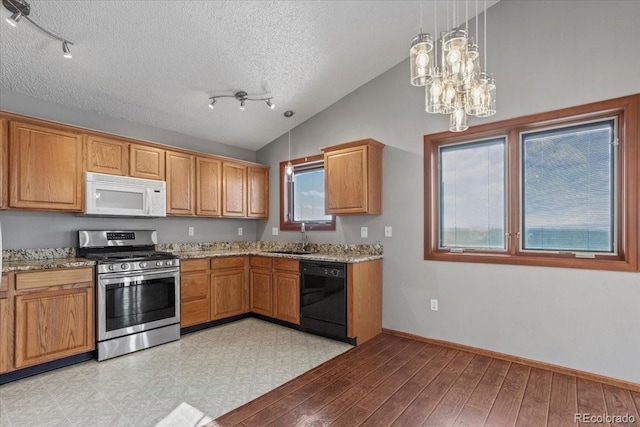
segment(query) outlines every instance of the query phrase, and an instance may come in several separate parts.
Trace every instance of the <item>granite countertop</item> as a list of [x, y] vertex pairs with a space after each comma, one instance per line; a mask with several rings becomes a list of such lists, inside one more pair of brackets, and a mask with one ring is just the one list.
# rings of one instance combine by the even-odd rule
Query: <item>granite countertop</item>
[[[172, 252], [182, 260], [215, 257], [240, 256], [266, 256], [293, 259], [348, 263], [356, 263], [382, 259], [382, 246], [376, 245], [309, 244], [309, 248], [312, 253], [306, 254], [297, 254], [277, 253], [273, 251], [296, 250], [300, 248], [298, 244], [277, 242], [209, 242], [207, 243], [192, 243], [162, 244], [156, 245], [156, 250]], [[3, 259], [2, 272], [29, 271], [62, 268], [72, 268], [91, 267], [95, 265], [95, 261], [77, 257], [76, 248], [47, 248], [43, 249], [24, 249], [6, 250], [2, 252]]]
[[81, 258], [70, 257], [68, 258], [32, 259], [13, 261], [3, 261], [2, 266], [2, 273], [22, 271], [29, 271], [60, 268], [68, 268], [91, 267], [95, 265], [95, 261]]
[[288, 254], [276, 253], [268, 251], [258, 250], [236, 249], [215, 249], [213, 250], [179, 251], [170, 251], [183, 260], [213, 257], [238, 256], [245, 256], [249, 255], [258, 256], [264, 256], [293, 259], [322, 261], [348, 263], [356, 263], [382, 259], [383, 255], [348, 254], [326, 253], [320, 252], [308, 254]]

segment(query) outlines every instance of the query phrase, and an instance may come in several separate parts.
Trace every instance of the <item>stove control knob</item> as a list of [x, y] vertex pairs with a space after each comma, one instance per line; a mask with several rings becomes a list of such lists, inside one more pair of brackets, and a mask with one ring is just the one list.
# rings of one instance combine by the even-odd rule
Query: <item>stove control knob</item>
[[173, 261], [171, 260], [167, 260], [165, 263], [166, 266], [171, 266], [173, 263]]
[[108, 266], [108, 268], [110, 271], [114, 271], [116, 268], [117, 267], [113, 264], [112, 264]]
[[147, 265], [147, 263], [145, 262], [140, 262], [139, 264], [139, 268], [145, 268]]
[[122, 263], [124, 264], [121, 264], [120, 268], [123, 270], [125, 270], [129, 268], [129, 265], [126, 263]]
[[157, 261], [156, 263], [156, 267], [157, 266], [159, 267], [163, 265], [162, 261]]

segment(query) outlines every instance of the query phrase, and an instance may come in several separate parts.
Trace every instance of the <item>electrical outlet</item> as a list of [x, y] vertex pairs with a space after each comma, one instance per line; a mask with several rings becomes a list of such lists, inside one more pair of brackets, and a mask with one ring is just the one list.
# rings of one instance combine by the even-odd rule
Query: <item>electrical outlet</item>
[[241, 236], [243, 235], [243, 229], [242, 227], [238, 227], [238, 235]]
[[272, 227], [272, 234], [273, 236], [277, 236], [279, 234], [279, 230], [278, 227]]
[[190, 236], [194, 236], [194, 227], [190, 226], [189, 228], [188, 226], [188, 235]]
[[431, 299], [430, 301], [430, 305], [431, 311], [438, 311], [438, 300], [436, 299]]
[[368, 227], [361, 227], [361, 238], [367, 238], [368, 236]]
[[392, 226], [385, 226], [384, 231], [385, 238], [386, 237], [392, 237]]

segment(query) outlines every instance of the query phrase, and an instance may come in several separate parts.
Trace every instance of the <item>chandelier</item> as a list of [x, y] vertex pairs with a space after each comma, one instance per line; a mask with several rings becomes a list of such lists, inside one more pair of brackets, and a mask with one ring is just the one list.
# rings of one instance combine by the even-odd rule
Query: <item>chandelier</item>
[[[487, 117], [496, 114], [496, 86], [494, 76], [487, 72], [486, 25], [487, 8], [484, 0], [484, 72], [481, 67], [479, 47], [468, 34], [467, 18], [463, 27], [455, 27], [457, 1], [453, 1], [453, 29], [440, 32], [440, 39], [435, 44], [431, 35], [422, 32], [412, 40], [410, 50], [411, 85], [425, 87], [425, 109], [427, 113], [449, 115], [450, 119], [449, 131], [460, 132], [468, 130], [468, 116]], [[437, 0], [434, 5], [435, 32], [437, 30]], [[474, 40], [478, 40], [478, 17], [476, 0], [476, 36]], [[468, 4], [465, 0], [465, 13], [468, 18]]]

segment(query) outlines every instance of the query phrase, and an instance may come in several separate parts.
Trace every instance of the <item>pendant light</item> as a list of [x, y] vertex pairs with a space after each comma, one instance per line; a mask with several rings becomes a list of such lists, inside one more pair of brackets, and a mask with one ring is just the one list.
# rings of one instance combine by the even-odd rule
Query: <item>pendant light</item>
[[[292, 163], [291, 162], [291, 126], [289, 123], [288, 136], [288, 162], [285, 167], [285, 172], [287, 176], [291, 179], [292, 175], [293, 175], [294, 167]], [[290, 110], [284, 113], [285, 118], [291, 118], [295, 113]]]
[[420, 2], [420, 33], [412, 40], [410, 48], [410, 60], [411, 74], [410, 83], [415, 86], [425, 86], [432, 75], [433, 59], [433, 47], [434, 45], [432, 36], [430, 34], [422, 32], [422, 5]]

